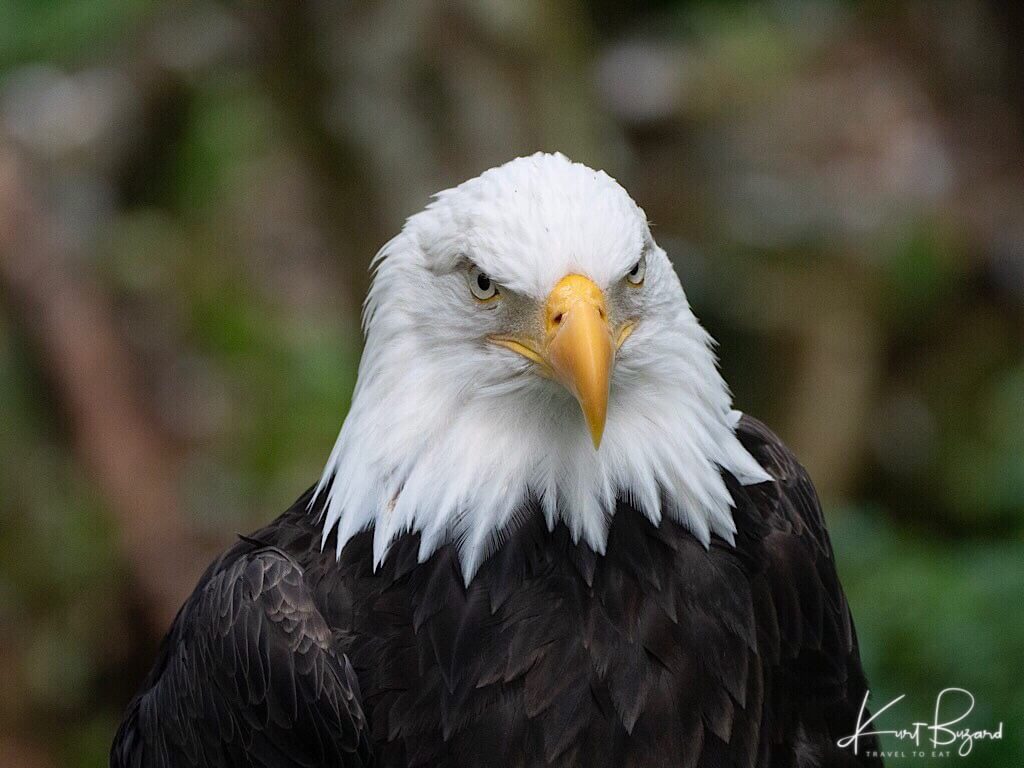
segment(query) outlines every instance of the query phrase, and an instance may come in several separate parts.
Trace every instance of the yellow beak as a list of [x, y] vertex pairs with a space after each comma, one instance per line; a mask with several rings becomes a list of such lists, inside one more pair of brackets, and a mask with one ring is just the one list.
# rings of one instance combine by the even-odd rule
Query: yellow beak
[[615, 350], [608, 322], [604, 295], [598, 286], [583, 275], [570, 274], [560, 280], [549, 295], [545, 305], [546, 337], [545, 356], [554, 378], [569, 390], [578, 400], [591, 435], [595, 449], [599, 447], [605, 426], [611, 373]]

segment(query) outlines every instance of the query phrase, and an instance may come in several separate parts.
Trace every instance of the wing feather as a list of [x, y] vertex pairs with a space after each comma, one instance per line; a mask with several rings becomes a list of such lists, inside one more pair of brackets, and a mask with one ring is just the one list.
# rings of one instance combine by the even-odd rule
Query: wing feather
[[179, 614], [164, 644], [157, 664], [142, 692], [130, 704], [111, 751], [112, 768], [155, 768], [250, 765], [265, 768], [331, 767], [358, 768], [370, 763], [370, 746], [356, 678], [346, 656], [335, 649], [332, 632], [315, 606], [299, 565], [282, 550], [246, 541], [213, 566]]
[[[837, 747], [835, 741], [853, 731], [867, 685], [861, 662], [850, 610], [836, 572], [834, 557], [821, 506], [808, 474], [785, 445], [765, 425], [745, 415], [737, 425], [737, 437], [774, 480], [750, 487], [731, 485], [739, 514], [751, 515], [747, 528], [761, 537], [762, 553], [761, 574], [752, 578], [762, 659], [775, 668], [775, 707], [782, 716], [776, 725], [786, 728], [778, 739], [801, 765], [881, 765], [881, 760], [861, 754], [857, 757]], [[870, 745], [868, 751], [877, 750], [877, 745]]]

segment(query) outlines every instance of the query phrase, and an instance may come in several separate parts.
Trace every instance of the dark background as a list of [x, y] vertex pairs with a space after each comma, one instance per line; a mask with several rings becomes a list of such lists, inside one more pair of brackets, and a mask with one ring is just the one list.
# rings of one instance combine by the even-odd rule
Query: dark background
[[371, 255], [434, 192], [522, 153], [556, 149], [616, 176], [646, 210], [699, 315], [719, 341], [722, 365], [740, 408], [768, 420], [807, 464], [823, 497], [877, 702], [909, 694], [883, 725], [896, 728], [929, 718], [939, 689], [962, 685], [976, 695], [975, 727], [1006, 721], [1004, 741], [978, 744], [969, 759], [891, 761], [891, 765], [1010, 766], [1024, 756], [1024, 248], [1024, 4], [1013, 2], [539, 2], [205, 2], [5, 0], [0, 4], [0, 766], [102, 766], [122, 708], [147, 669], [160, 635], [207, 561], [233, 538], [278, 514], [317, 477], [347, 408], [359, 353], [358, 315]]

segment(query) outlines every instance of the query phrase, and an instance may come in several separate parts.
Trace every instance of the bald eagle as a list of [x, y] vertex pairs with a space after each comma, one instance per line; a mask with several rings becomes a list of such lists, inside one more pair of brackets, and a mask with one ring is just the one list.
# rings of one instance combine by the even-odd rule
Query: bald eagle
[[114, 739], [112, 766], [176, 766], [503, 766], [832, 766], [877, 764], [862, 738], [859, 755], [835, 745], [854, 729], [866, 689], [854, 628], [814, 487], [789, 450], [762, 423], [734, 411], [708, 336], [693, 314], [668, 258], [652, 237], [644, 213], [614, 179], [557, 155], [539, 154], [507, 163], [440, 194], [379, 252], [365, 309], [366, 342], [353, 402], [320, 480], [273, 523], [239, 540], [211, 565], [177, 617]]

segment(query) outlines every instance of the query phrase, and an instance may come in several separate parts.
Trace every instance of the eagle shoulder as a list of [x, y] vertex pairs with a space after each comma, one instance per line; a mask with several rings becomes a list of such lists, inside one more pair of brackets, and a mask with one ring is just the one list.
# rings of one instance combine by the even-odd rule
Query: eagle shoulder
[[[787, 741], [804, 765], [881, 765], [878, 759], [837, 749], [836, 741], [854, 730], [867, 687], [851, 611], [837, 574], [835, 559], [819, 498], [808, 474], [789, 448], [763, 423], [745, 414], [737, 424], [736, 436], [772, 478], [769, 482], [748, 486], [730, 484], [736, 505], [739, 548], [757, 555], [752, 559], [759, 564], [750, 578], [758, 607], [758, 631], [760, 651], [774, 671], [792, 714]], [[877, 744], [869, 744], [865, 752], [877, 751]]]
[[162, 646], [156, 666], [142, 690], [130, 704], [111, 751], [111, 768], [146, 766], [224, 766], [240, 764], [264, 766], [336, 765], [351, 768], [369, 764], [369, 739], [356, 677], [345, 655], [335, 650], [332, 632], [315, 605], [300, 566], [283, 550], [244, 539], [212, 566], [179, 613]]

